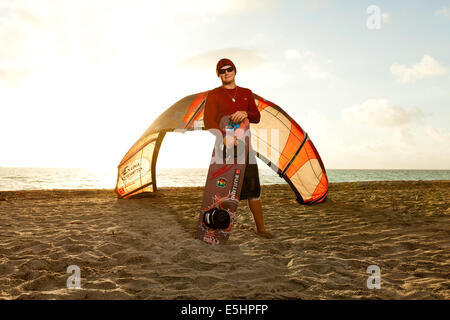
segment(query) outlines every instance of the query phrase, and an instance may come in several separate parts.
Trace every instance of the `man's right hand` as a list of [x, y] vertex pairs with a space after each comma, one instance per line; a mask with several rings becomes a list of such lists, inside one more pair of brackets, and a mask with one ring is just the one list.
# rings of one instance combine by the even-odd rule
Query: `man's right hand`
[[236, 123], [240, 123], [241, 122], [246, 118], [248, 117], [248, 116], [247, 112], [243, 111], [237, 111], [231, 115], [231, 120]]

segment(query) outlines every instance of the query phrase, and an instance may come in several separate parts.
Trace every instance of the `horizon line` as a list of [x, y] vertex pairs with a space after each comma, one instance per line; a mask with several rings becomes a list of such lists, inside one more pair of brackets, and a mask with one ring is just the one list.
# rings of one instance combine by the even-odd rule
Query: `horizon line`
[[[414, 171], [425, 170], [448, 171], [450, 170], [450, 168], [447, 169], [443, 168], [435, 169], [437, 168], [326, 168], [326, 171], [331, 170], [409, 170]], [[0, 169], [76, 169], [95, 170], [106, 171], [96, 167], [46, 167], [24, 166], [0, 166]], [[156, 169], [170, 169], [208, 169], [208, 167], [157, 167]], [[259, 166], [259, 169], [265, 169], [273, 171], [270, 167]], [[113, 167], [116, 168], [118, 167]]]

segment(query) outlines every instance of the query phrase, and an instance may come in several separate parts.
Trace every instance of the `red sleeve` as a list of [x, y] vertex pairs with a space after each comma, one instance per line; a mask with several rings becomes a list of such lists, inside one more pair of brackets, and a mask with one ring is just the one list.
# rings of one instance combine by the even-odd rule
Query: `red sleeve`
[[204, 125], [205, 129], [209, 130], [210, 129], [219, 129], [224, 135], [224, 131], [220, 130], [219, 125], [216, 120], [218, 111], [218, 102], [216, 97], [213, 91], [212, 92], [211, 90], [206, 99], [206, 101], [204, 109], [204, 118], [203, 116]]
[[248, 118], [250, 123], [259, 123], [260, 119], [260, 113], [255, 103], [255, 101], [254, 96], [251, 90], [249, 90], [249, 102], [247, 114], [248, 114]]

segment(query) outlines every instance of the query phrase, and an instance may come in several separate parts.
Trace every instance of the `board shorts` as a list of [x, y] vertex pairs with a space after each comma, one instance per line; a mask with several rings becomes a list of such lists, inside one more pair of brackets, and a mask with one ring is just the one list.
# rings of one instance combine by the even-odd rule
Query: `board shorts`
[[257, 163], [253, 164], [247, 164], [246, 166], [243, 183], [240, 196], [240, 200], [258, 198], [260, 195], [260, 183]]

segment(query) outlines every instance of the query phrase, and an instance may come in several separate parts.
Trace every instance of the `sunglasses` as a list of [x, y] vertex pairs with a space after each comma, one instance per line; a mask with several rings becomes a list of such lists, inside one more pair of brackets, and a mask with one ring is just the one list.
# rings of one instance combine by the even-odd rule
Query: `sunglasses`
[[225, 72], [229, 72], [230, 73], [234, 71], [234, 67], [231, 66], [231, 67], [224, 69], [219, 69], [218, 73], [221, 74], [225, 74]]

